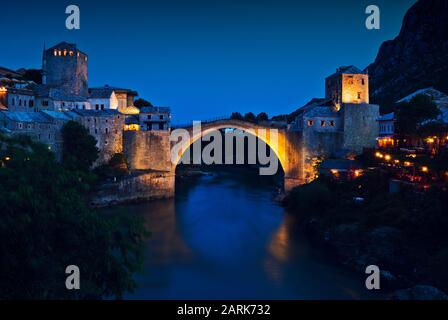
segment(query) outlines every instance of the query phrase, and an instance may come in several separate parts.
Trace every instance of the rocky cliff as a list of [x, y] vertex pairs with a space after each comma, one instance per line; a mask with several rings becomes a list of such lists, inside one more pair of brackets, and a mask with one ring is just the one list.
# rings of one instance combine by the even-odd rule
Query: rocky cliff
[[383, 43], [376, 58], [375, 62], [367, 67], [370, 76], [371, 96], [371, 102], [382, 106], [383, 111], [389, 111], [390, 107], [394, 102], [418, 89], [432, 86], [443, 92], [448, 92], [448, 0], [420, 0], [409, 9], [404, 18], [402, 28], [398, 36], [394, 39]]

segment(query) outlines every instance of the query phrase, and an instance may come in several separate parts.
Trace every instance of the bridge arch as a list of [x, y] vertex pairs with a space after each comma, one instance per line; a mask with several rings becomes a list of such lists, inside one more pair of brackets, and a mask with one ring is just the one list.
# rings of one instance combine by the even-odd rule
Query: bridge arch
[[185, 152], [197, 141], [214, 131], [218, 131], [222, 129], [237, 129], [252, 135], [261, 140], [274, 152], [282, 169], [285, 171], [285, 161], [284, 130], [265, 126], [261, 126], [248, 122], [237, 120], [220, 120], [207, 123], [201, 123], [200, 131], [195, 133], [192, 126], [180, 128], [188, 131], [190, 138], [188, 141], [184, 141], [175, 160], [173, 162], [173, 170], [175, 170]]
[[[182, 156], [189, 147], [196, 141], [214, 130], [233, 128], [252, 134], [266, 143], [276, 155], [284, 172], [284, 187], [287, 192], [295, 186], [305, 183], [307, 179], [308, 166], [305, 170], [304, 151], [302, 144], [302, 139], [299, 133], [287, 130], [283, 128], [275, 128], [237, 120], [228, 119], [202, 123], [199, 132], [193, 132], [193, 126], [183, 127], [178, 127], [186, 130], [189, 135], [188, 139], [182, 141], [182, 145], [178, 152], [177, 159], [172, 159], [172, 149], [179, 141], [171, 141], [173, 132], [167, 131], [125, 131], [123, 134], [123, 151], [126, 156], [131, 170], [138, 171], [154, 171], [175, 176], [175, 170]], [[271, 133], [270, 129], [277, 129], [276, 143], [271, 138]]]

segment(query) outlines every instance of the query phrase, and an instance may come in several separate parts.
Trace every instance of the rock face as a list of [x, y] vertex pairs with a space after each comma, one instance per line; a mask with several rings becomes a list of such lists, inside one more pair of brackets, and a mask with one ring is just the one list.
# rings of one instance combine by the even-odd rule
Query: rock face
[[405, 16], [400, 34], [393, 40], [384, 42], [381, 47], [374, 63], [367, 67], [370, 76], [371, 96], [371, 103], [379, 104], [383, 108], [383, 112], [388, 110], [391, 105], [401, 98], [421, 88], [433, 87], [443, 92], [448, 92], [448, 0], [419, 0], [415, 5], [411, 7]]

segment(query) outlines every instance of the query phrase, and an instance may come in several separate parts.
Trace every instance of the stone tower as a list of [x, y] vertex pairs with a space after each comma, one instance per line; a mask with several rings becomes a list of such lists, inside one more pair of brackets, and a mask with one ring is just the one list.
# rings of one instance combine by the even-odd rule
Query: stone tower
[[88, 55], [77, 49], [76, 44], [72, 44], [65, 42], [61, 42], [55, 46], [45, 50], [44, 48], [42, 65], [43, 73], [43, 84], [61, 89], [65, 94], [79, 96], [88, 97]]
[[333, 100], [336, 105], [339, 106], [344, 103], [361, 104], [369, 104], [369, 78], [367, 73], [361, 71], [357, 68], [353, 66], [339, 67], [335, 73], [325, 79], [326, 99]]
[[333, 101], [342, 118], [342, 149], [351, 150], [360, 153], [363, 149], [375, 146], [379, 128], [376, 120], [379, 116], [379, 105], [374, 105], [369, 103], [369, 78], [368, 74], [353, 66], [339, 67], [335, 73], [326, 78], [326, 98]]

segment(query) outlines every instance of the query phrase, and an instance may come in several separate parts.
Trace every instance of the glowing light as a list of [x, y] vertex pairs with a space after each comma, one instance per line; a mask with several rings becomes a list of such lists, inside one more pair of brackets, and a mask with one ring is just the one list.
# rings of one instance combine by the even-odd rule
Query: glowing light
[[412, 163], [407, 161], [405, 161], [404, 164], [406, 166], [412, 166]]
[[400, 162], [400, 160], [394, 160], [394, 163], [399, 164]]
[[385, 157], [384, 157], [386, 161], [390, 161], [391, 160], [391, 156], [389, 155], [385, 155]]
[[0, 92], [7, 92], [7, 88], [5, 87], [0, 87]]
[[5, 161], [7, 161], [11, 160], [11, 158], [7, 156], [6, 158], [5, 156]]
[[338, 170], [334, 169], [332, 169], [331, 172], [332, 174], [336, 175], [340, 172]]
[[360, 170], [355, 170], [354, 173], [355, 177], [358, 177], [362, 175], [362, 171]]
[[422, 173], [423, 172], [428, 172], [429, 171], [428, 167], [424, 166], [421, 168]]
[[380, 152], [376, 152], [375, 156], [378, 158], [383, 158], [383, 156]]

